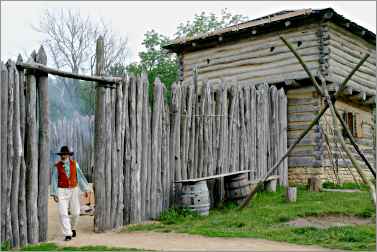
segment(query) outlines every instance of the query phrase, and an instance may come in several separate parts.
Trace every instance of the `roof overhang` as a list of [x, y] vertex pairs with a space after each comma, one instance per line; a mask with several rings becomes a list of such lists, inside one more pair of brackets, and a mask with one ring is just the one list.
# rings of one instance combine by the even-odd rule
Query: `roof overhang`
[[330, 8], [316, 10], [310, 9], [304, 9], [292, 11], [284, 11], [228, 27], [211, 32], [199, 34], [193, 37], [179, 38], [173, 41], [169, 44], [163, 47], [173, 52], [179, 53], [183, 51], [193, 51], [211, 47], [219, 44], [219, 42], [223, 43], [237, 39], [255, 36], [273, 31], [285, 29], [292, 27], [296, 27], [305, 24], [323, 21], [331, 21], [362, 38], [372, 44], [376, 45], [376, 34], [361, 26], [349, 20], [343, 16], [337, 13], [331, 8]]

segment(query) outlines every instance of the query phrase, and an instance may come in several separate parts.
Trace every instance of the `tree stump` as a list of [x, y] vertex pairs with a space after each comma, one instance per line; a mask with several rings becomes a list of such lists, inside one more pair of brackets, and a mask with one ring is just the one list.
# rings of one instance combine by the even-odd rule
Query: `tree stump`
[[313, 177], [308, 178], [308, 184], [310, 193], [311, 192], [320, 192], [321, 190], [321, 181], [319, 177], [317, 177], [313, 176]]
[[286, 193], [286, 198], [287, 202], [296, 202], [297, 198], [297, 188], [295, 187], [288, 187]]

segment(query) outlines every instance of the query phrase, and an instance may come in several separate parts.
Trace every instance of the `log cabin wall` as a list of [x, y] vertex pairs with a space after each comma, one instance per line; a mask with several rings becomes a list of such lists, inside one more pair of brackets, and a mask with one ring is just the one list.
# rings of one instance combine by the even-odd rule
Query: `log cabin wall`
[[[288, 158], [289, 170], [289, 184], [306, 184], [309, 177], [314, 176], [319, 176], [323, 182], [328, 181], [336, 183], [360, 181], [361, 179], [356, 171], [336, 138], [330, 111], [327, 111], [324, 116], [320, 121], [297, 146], [291, 153]], [[319, 111], [324, 104], [323, 98], [319, 97], [313, 87], [302, 87], [287, 90], [288, 106], [288, 147], [315, 117], [315, 113]], [[348, 97], [343, 97], [341, 100], [337, 101], [336, 106], [341, 113], [347, 113], [351, 115], [349, 119], [349, 127], [361, 149], [369, 161], [373, 164], [375, 160], [374, 154], [375, 146], [374, 142], [373, 109], [371, 106], [355, 102]], [[372, 177], [372, 175], [347, 138], [346, 142], [361, 166], [365, 169], [365, 173]], [[341, 127], [339, 121], [337, 127]]]
[[361, 101], [365, 102], [370, 98], [374, 99], [371, 95], [375, 95], [376, 75], [376, 45], [366, 41], [361, 37], [356, 35], [332, 22], [327, 22], [321, 25], [321, 31], [324, 51], [329, 53], [321, 55], [322, 62], [329, 67], [325, 72], [327, 81], [336, 85], [342, 82], [347, 75], [351, 72], [353, 67], [358, 63], [363, 56], [367, 53], [371, 55], [359, 70], [355, 74], [349, 82], [349, 94], [359, 95]]
[[[323, 172], [322, 166], [323, 152], [323, 142], [320, 125], [315, 125], [312, 129], [300, 142], [293, 150], [288, 157], [288, 172], [289, 184], [299, 184], [306, 183], [308, 178], [315, 175], [321, 175]], [[306, 128], [315, 117], [317, 112], [320, 110], [321, 102], [320, 98], [315, 90], [312, 86], [297, 88], [287, 90], [288, 106], [288, 130], [287, 134], [288, 138], [288, 146], [292, 144], [297, 138]]]
[[280, 39], [278, 35], [284, 35], [288, 41], [292, 43], [307, 64], [312, 73], [315, 74], [319, 71], [320, 67], [319, 61], [320, 57], [319, 23], [313, 23], [268, 33], [261, 35], [254, 35], [250, 33], [250, 37], [242, 40], [236, 39], [232, 42], [224, 44], [220, 42], [215, 46], [208, 49], [199, 50], [191, 52], [183, 52], [180, 57], [183, 59], [182, 75], [184, 80], [188, 80], [192, 78], [192, 71], [194, 66], [198, 66], [199, 80], [207, 79], [208, 80], [230, 77], [237, 79], [239, 81], [249, 81], [256, 84], [266, 82], [270, 84], [274, 83], [283, 82], [290, 79], [303, 79], [308, 77], [298, 62], [289, 50]]

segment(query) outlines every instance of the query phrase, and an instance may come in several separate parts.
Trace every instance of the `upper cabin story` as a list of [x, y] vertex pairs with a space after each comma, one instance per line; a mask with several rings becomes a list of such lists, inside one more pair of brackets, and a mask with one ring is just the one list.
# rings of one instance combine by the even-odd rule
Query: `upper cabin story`
[[301, 56], [314, 76], [323, 75], [328, 83], [330, 90], [335, 90], [367, 52], [371, 55], [349, 82], [346, 94], [360, 97], [359, 102], [372, 104], [376, 93], [376, 35], [367, 29], [347, 19], [330, 8], [316, 10], [306, 9], [280, 12], [211, 32], [197, 35], [193, 37], [176, 39], [163, 48], [178, 54], [181, 83], [191, 82], [194, 67], [197, 66], [199, 83], [203, 80], [218, 80], [226, 78], [233, 78], [240, 82], [245, 81], [257, 84], [264, 83], [286, 85], [293, 88], [307, 83], [308, 76], [294, 56], [278, 36], [283, 36], [289, 41]]

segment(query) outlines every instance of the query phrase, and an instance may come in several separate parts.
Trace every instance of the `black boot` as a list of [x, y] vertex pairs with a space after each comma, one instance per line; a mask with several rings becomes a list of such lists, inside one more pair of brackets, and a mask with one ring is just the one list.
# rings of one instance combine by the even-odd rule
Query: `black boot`
[[76, 230], [72, 230], [72, 237], [76, 237]]
[[65, 241], [69, 241], [73, 238], [70, 236], [65, 236], [64, 242]]

